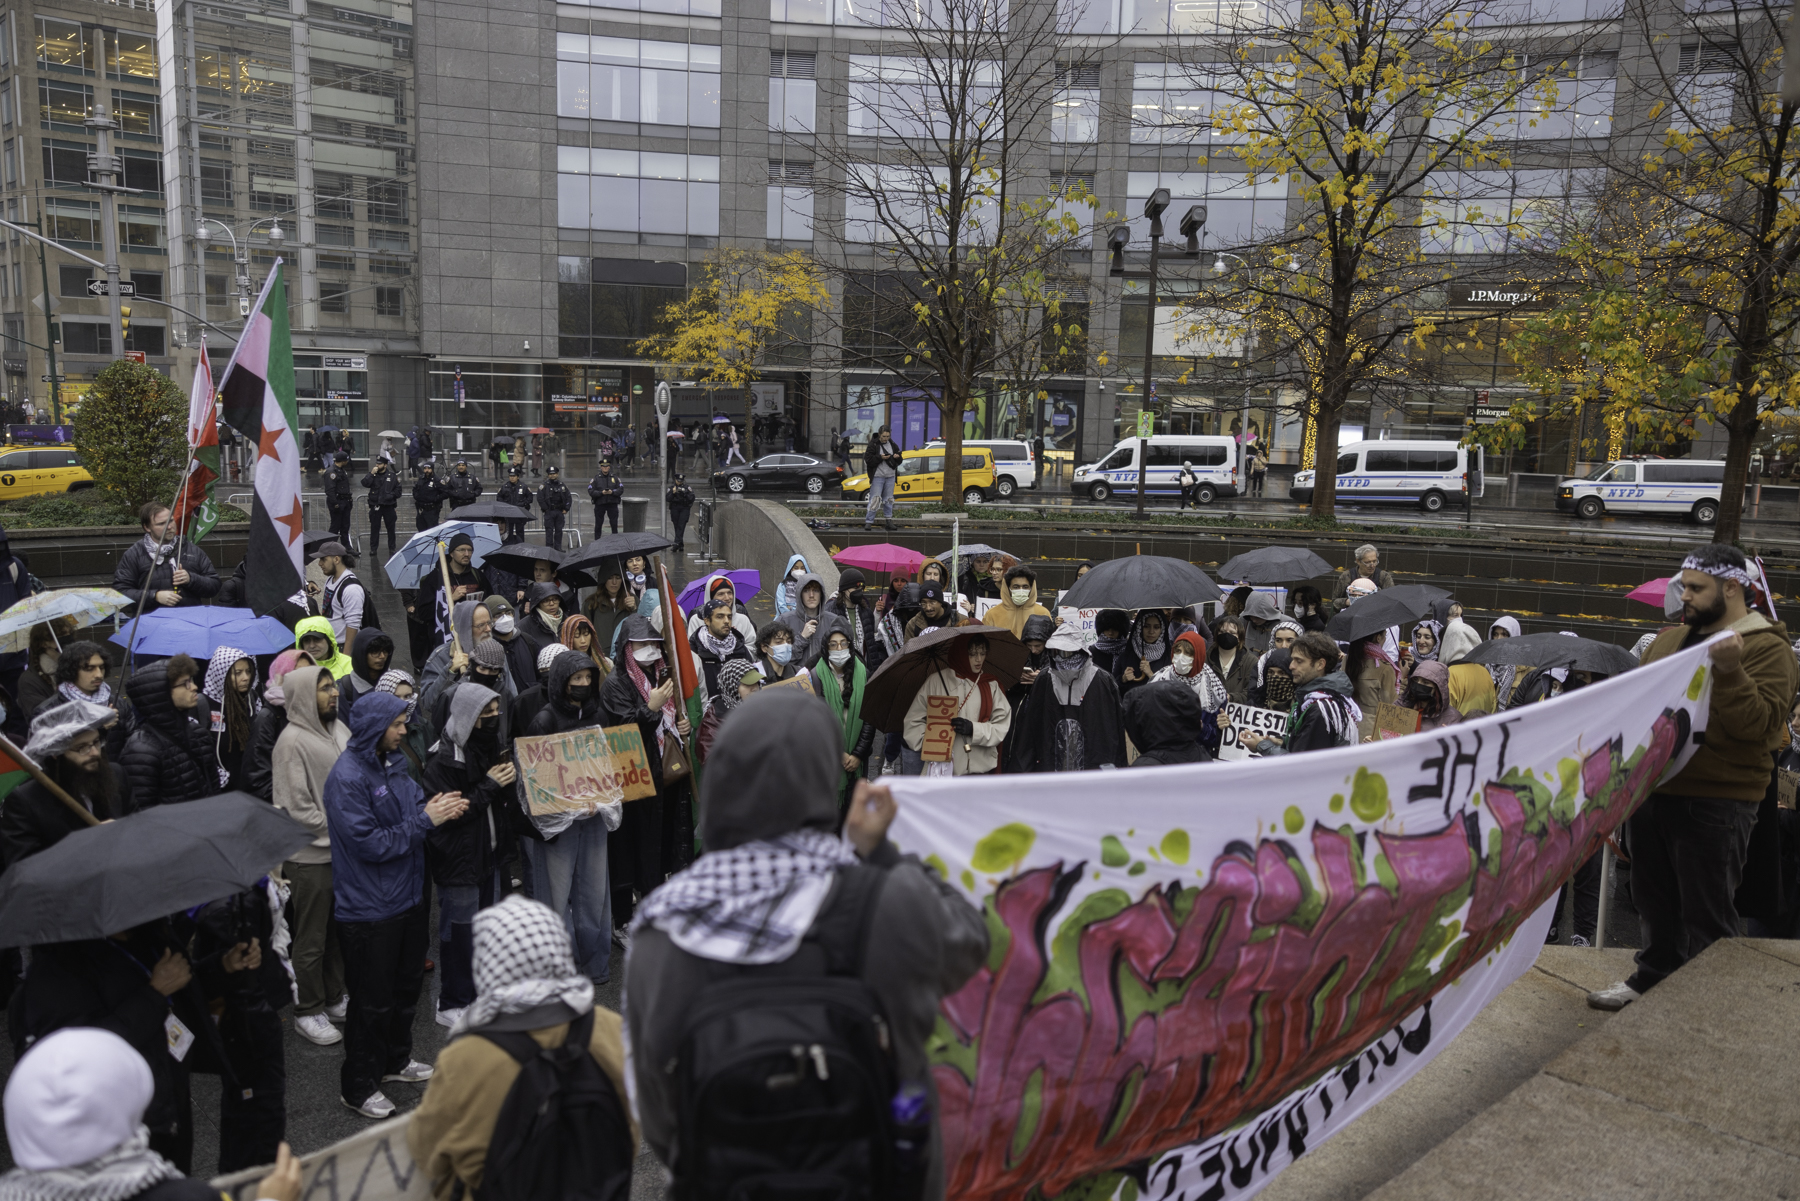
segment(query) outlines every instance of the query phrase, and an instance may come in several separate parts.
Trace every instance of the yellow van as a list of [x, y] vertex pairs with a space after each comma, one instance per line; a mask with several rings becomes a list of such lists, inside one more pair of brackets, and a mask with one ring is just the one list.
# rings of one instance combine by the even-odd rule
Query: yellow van
[[[895, 484], [895, 500], [941, 501], [944, 484], [944, 450], [939, 448], [905, 451]], [[962, 458], [963, 499], [965, 504], [981, 503], [995, 488], [996, 473], [992, 449], [984, 447], [964, 447]], [[867, 499], [870, 477], [865, 473], [846, 480], [841, 487], [845, 499]]]
[[66, 446], [50, 447], [0, 446], [0, 501], [82, 489], [93, 485], [92, 476], [81, 463], [76, 448]]

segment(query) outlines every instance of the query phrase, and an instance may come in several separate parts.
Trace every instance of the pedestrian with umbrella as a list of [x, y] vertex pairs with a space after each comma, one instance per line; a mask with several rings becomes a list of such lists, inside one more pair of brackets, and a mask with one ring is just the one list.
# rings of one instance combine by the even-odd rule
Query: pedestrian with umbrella
[[[548, 469], [548, 477], [539, 491], [537, 500], [543, 514], [546, 547], [561, 550], [566, 518], [573, 505], [572, 494], [562, 479], [558, 465], [552, 463]], [[538, 453], [534, 448], [534, 458]]]
[[[986, 667], [991, 639], [977, 627], [947, 643], [947, 663], [924, 680], [907, 712], [904, 728], [905, 747], [903, 763], [920, 763], [922, 775], [989, 775], [1000, 767], [1000, 752], [1011, 726], [1012, 712], [1004, 691], [1018, 677], [1015, 670], [1008, 681]], [[957, 698], [956, 716], [949, 721], [953, 736], [948, 763], [925, 764], [921, 756], [932, 696]]]
[[1050, 669], [1040, 674], [1015, 721], [1018, 728], [1011, 742], [1012, 760], [1005, 766], [1008, 773], [1075, 771], [1126, 767], [1126, 750], [1120, 694], [1114, 677], [1093, 662], [1078, 631], [1066, 624], [1051, 635], [1045, 646], [1050, 655]]
[[601, 653], [608, 653], [613, 646], [618, 626], [638, 608], [637, 594], [627, 586], [624, 576], [624, 568], [616, 558], [601, 563], [595, 572], [599, 582], [585, 609], [586, 615], [593, 624]]
[[1131, 610], [1150, 608], [1187, 608], [1199, 602], [1218, 599], [1222, 594], [1220, 588], [1199, 568], [1185, 561], [1162, 556], [1134, 555], [1105, 561], [1079, 577], [1061, 603], [1066, 608], [1113, 608]]
[[[104, 743], [105, 730], [118, 720], [118, 714], [109, 707], [84, 700], [61, 700], [33, 719], [24, 755], [41, 766], [48, 780], [77, 801], [98, 821], [111, 821], [131, 811], [130, 784], [122, 769], [108, 760]], [[44, 784], [31, 778], [14, 789], [0, 808], [0, 866], [9, 866], [58, 842], [90, 824]]]

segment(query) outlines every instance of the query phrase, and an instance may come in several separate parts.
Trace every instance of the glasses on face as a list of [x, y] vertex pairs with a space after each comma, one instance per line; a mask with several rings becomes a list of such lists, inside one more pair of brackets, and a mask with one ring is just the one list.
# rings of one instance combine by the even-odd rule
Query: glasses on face
[[198, 685], [192, 677], [188, 677], [175, 682], [173, 688], [188, 689], [198, 689]]

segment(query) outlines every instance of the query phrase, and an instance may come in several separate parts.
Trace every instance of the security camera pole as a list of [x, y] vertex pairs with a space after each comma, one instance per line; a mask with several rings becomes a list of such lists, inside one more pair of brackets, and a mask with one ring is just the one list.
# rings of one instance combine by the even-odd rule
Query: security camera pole
[[[1148, 316], [1145, 342], [1143, 411], [1150, 413], [1153, 424], [1155, 396], [1152, 375], [1160, 240], [1163, 235], [1162, 214], [1170, 204], [1170, 191], [1159, 187], [1146, 202], [1143, 215], [1150, 220], [1150, 251], [1148, 293]], [[1147, 441], [1144, 419], [1140, 413], [1139, 425], [1138, 472], [1136, 503], [1136, 515], [1142, 517], [1145, 512]]]

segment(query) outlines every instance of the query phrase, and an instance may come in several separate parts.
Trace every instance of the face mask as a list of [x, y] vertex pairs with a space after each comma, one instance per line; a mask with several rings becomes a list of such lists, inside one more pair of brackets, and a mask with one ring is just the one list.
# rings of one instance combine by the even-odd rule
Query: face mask
[[801, 565], [797, 565], [792, 572], [790, 578], [797, 581], [805, 575], [806, 571], [805, 567]]
[[828, 653], [829, 660], [834, 667], [842, 667], [851, 659], [851, 652], [847, 649], [843, 650], [833, 650]]
[[1228, 632], [1218, 632], [1216, 640], [1220, 649], [1227, 650], [1235, 649], [1239, 643], [1238, 635]]
[[653, 646], [645, 646], [634, 649], [632, 653], [634, 660], [643, 665], [650, 665], [661, 659], [661, 651]]
[[790, 662], [793, 652], [793, 646], [789, 644], [778, 644], [770, 648], [770, 657], [776, 664], [784, 666]]
[[1024, 606], [1027, 602], [1029, 595], [1029, 589], [1012, 589], [1010, 593], [1012, 601], [1015, 606]]
[[578, 706], [584, 704], [594, 691], [591, 685], [569, 685], [566, 691], [570, 700]]
[[1052, 659], [1054, 669], [1060, 672], [1071, 673], [1079, 671], [1086, 664], [1086, 655], [1080, 652], [1054, 652]]
[[1295, 606], [1294, 611], [1297, 616], [1304, 617], [1310, 613], [1310, 606]]
[[48, 654], [40, 655], [39, 666], [44, 675], [54, 675], [60, 662], [56, 656]]
[[478, 671], [473, 673], [471, 677], [472, 681], [482, 686], [498, 691], [499, 673], [490, 674]]
[[1178, 654], [1173, 656], [1172, 663], [1177, 673], [1183, 675], [1187, 675], [1192, 671], [1194, 663], [1194, 656]]
[[864, 592], [860, 589], [855, 589], [848, 593], [847, 596], [849, 603], [853, 605], [860, 605], [864, 598]]
[[483, 731], [492, 729], [497, 726], [498, 719], [497, 715], [491, 716], [478, 717], [476, 725], [476, 728]]
[[496, 619], [493, 623], [493, 628], [496, 633], [502, 635], [509, 635], [514, 632], [516, 625], [514, 617], [507, 615]]

